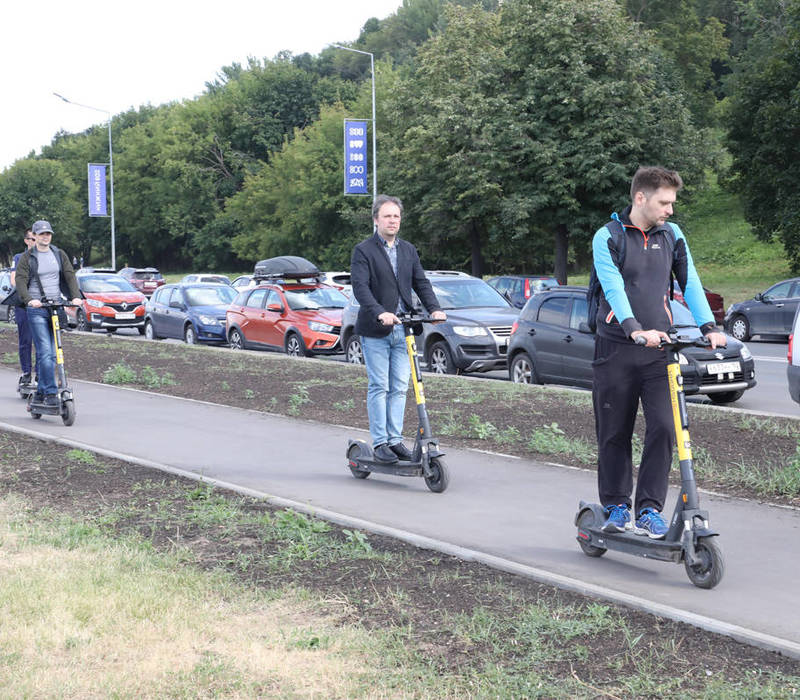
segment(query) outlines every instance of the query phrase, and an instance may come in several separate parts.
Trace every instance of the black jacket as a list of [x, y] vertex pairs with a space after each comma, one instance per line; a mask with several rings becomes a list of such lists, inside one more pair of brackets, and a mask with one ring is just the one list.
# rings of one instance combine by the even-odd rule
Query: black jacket
[[376, 233], [354, 247], [351, 260], [351, 283], [354, 295], [360, 306], [355, 328], [355, 334], [371, 337], [384, 337], [391, 333], [392, 327], [381, 324], [378, 320], [380, 313], [388, 312], [395, 313], [400, 297], [408, 309], [413, 309], [412, 289], [416, 292], [428, 312], [439, 310], [440, 306], [429, 281], [425, 275], [415, 246], [401, 238], [396, 238], [398, 274], [396, 279], [380, 236]]

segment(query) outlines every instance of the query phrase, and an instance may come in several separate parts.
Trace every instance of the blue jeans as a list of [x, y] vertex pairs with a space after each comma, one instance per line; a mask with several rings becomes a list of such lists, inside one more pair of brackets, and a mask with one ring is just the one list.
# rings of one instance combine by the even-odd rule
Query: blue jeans
[[14, 308], [15, 314], [15, 319], [18, 330], [18, 352], [20, 365], [22, 374], [31, 374], [32, 364], [31, 360], [32, 354], [32, 335], [27, 314], [27, 308], [20, 306]]
[[389, 335], [381, 338], [362, 336], [362, 349], [368, 377], [367, 407], [370, 431], [374, 447], [386, 443], [393, 445], [401, 442], [407, 390], [410, 376], [410, 366], [407, 353], [403, 325], [395, 325]]
[[27, 313], [28, 321], [31, 329], [36, 352], [36, 366], [38, 374], [38, 384], [37, 391], [45, 395], [55, 395], [58, 389], [55, 378], [55, 346], [52, 329], [50, 314], [46, 308], [37, 308], [27, 307]]

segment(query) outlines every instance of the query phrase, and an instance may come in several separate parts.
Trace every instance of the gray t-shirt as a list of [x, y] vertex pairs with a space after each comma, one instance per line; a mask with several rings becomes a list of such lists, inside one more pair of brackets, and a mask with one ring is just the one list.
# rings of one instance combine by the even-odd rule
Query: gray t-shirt
[[[51, 300], [58, 300], [61, 298], [60, 281], [60, 269], [54, 252], [51, 249], [43, 253], [37, 250], [36, 255], [38, 262], [38, 275], [47, 298]], [[42, 300], [42, 296], [39, 285], [35, 277], [31, 276], [28, 287], [29, 293], [33, 299]]]

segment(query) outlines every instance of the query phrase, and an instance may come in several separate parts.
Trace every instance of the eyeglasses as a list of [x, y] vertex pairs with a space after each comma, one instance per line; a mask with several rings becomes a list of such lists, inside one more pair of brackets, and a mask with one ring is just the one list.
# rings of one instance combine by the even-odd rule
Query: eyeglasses
[[23, 239], [27, 242], [28, 241], [35, 241], [35, 238], [33, 237], [25, 237], [25, 239]]

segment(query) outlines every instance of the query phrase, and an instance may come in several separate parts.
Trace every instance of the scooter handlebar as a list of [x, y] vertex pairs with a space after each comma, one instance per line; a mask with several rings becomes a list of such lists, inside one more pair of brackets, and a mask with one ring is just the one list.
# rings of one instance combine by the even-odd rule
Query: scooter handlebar
[[[710, 346], [710, 342], [705, 336], [695, 337], [680, 335], [676, 330], [672, 329], [666, 333], [670, 338], [669, 342], [662, 339], [657, 347], [662, 348], [668, 347], [678, 350], [683, 348], [692, 346], [705, 348]], [[636, 345], [644, 346], [648, 343], [643, 336], [640, 335], [633, 339]]]
[[440, 322], [439, 320], [426, 316], [407, 314], [398, 314], [398, 317], [402, 325], [415, 325], [421, 323], [433, 323]]

